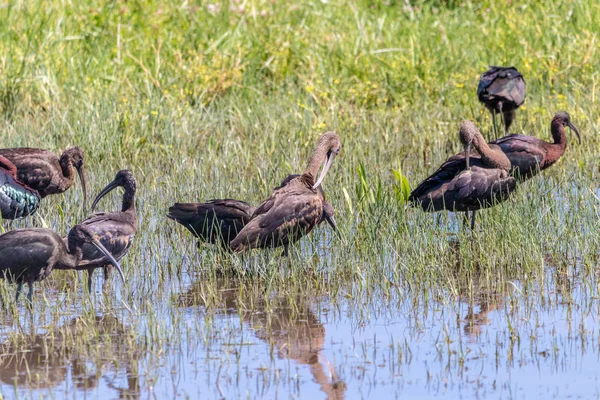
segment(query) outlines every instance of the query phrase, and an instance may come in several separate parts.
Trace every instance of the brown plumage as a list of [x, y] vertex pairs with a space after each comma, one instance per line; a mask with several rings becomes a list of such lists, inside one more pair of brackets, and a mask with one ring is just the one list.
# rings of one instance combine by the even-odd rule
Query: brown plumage
[[[122, 202], [122, 208], [120, 212], [104, 212], [94, 213], [80, 224], [89, 228], [98, 238], [104, 247], [108, 249], [117, 261], [121, 260], [127, 253], [137, 232], [138, 226], [137, 215], [135, 205], [135, 197], [137, 185], [133, 173], [128, 170], [121, 170], [116, 175], [113, 181], [108, 184], [96, 197], [93, 202], [91, 211], [93, 212], [96, 206], [101, 199], [115, 188], [121, 187], [125, 189]], [[77, 270], [88, 270], [88, 288], [91, 293], [92, 278], [94, 269], [104, 267], [105, 285], [108, 281], [112, 267], [105, 255], [89, 244], [84, 244], [82, 258], [77, 268]]]
[[518, 134], [508, 135], [490, 143], [496, 145], [501, 149], [511, 162], [511, 173], [519, 179], [524, 180], [536, 175], [540, 171], [548, 168], [556, 162], [565, 152], [567, 145], [565, 127], [569, 127], [577, 136], [580, 144], [581, 140], [580, 134], [575, 125], [571, 122], [569, 114], [564, 111], [556, 113], [551, 122], [551, 131], [554, 143], [550, 143], [536, 137]]
[[19, 229], [8, 232], [0, 236], [0, 277], [18, 284], [16, 296], [17, 301], [24, 283], [29, 284], [29, 291], [28, 298], [31, 303], [33, 290], [33, 283], [44, 279], [55, 269], [77, 269], [82, 256], [82, 248], [85, 243], [89, 243], [95, 246], [104, 253], [108, 260], [116, 266], [123, 277], [121, 267], [88, 227], [77, 225], [70, 230], [68, 237], [68, 248], [58, 234], [49, 229], [36, 228], [30, 229]]
[[526, 92], [526, 85], [522, 74], [515, 67], [505, 67], [491, 66], [490, 69], [482, 74], [479, 83], [477, 93], [479, 99], [488, 109], [492, 114], [495, 133], [497, 138], [496, 112], [502, 114], [504, 122], [504, 134], [507, 135], [510, 127], [516, 115], [515, 111], [524, 103]]
[[[341, 140], [335, 132], [326, 132], [320, 139], [302, 175], [292, 179], [285, 185], [274, 190], [270, 197], [257, 208], [253, 214], [252, 219], [248, 222], [231, 243], [231, 248], [238, 253], [253, 248], [264, 248], [284, 246], [286, 254], [289, 244], [295, 242], [308, 233], [320, 222], [323, 214], [323, 201], [316, 189], [321, 183], [336, 156], [341, 151]], [[315, 178], [322, 163], [324, 167], [319, 178], [315, 183]]]
[[87, 197], [87, 192], [84, 165], [84, 154], [81, 148], [77, 147], [68, 147], [59, 158], [56, 154], [43, 149], [29, 148], [12, 148], [0, 149], [0, 155], [5, 157], [11, 161], [17, 168], [17, 178], [26, 185], [37, 191], [42, 198], [52, 194], [62, 193], [71, 187], [74, 181], [76, 170], [81, 181], [84, 198], [84, 206], [86, 205]]
[[[428, 212], [444, 210], [463, 212], [473, 211], [470, 227], [474, 227], [476, 210], [490, 207], [505, 200], [516, 187], [515, 178], [509, 175], [511, 165], [509, 160], [499, 147], [495, 145], [488, 145], [479, 131], [471, 121], [464, 121], [460, 129], [460, 138], [465, 148], [466, 158], [463, 153], [450, 158], [433, 174], [422, 182], [417, 188], [413, 190], [409, 198], [410, 202]], [[477, 149], [478, 155], [470, 158], [469, 153], [471, 144]]]
[[[177, 203], [169, 208], [167, 217], [181, 224], [199, 239], [199, 243], [204, 242], [215, 244], [219, 243], [223, 247], [229, 250], [229, 244], [241, 230], [251, 219], [256, 209], [255, 207], [243, 201], [232, 199], [216, 199], [203, 203]], [[323, 214], [320, 222], [327, 221], [333, 229], [337, 229], [334, 217], [334, 210], [330, 203], [325, 200], [325, 196], [321, 186], [317, 186], [317, 191], [323, 202]], [[300, 175], [294, 174], [288, 176], [277, 189], [283, 187], [290, 181]]]

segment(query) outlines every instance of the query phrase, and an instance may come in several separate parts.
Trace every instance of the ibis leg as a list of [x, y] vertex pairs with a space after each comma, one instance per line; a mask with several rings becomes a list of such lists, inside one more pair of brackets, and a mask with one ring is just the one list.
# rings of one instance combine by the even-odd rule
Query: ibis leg
[[104, 276], [103, 289], [104, 291], [109, 285], [111, 272], [112, 270], [112, 265], [107, 265], [103, 267], [104, 272]]
[[474, 230], [475, 225], [476, 211], [477, 210], [473, 210], [471, 218], [471, 230]]
[[94, 270], [93, 268], [89, 268], [87, 271], [88, 277], [88, 285], [87, 283], [88, 289], [88, 293], [92, 294], [92, 282]]
[[285, 244], [284, 246], [284, 250], [282, 254], [282, 257], [289, 257], [289, 244]]
[[496, 110], [492, 111], [493, 122], [494, 134], [496, 140], [498, 137], [497, 121], [496, 114]]
[[34, 304], [33, 303], [32, 299], [33, 295], [33, 283], [29, 283], [28, 299], [29, 306], [30, 305]]
[[466, 211], [463, 215], [463, 229], [466, 229], [469, 221], [469, 211]]
[[15, 303], [17, 303], [21, 292], [22, 291], [23, 283], [19, 283], [17, 287], [17, 289], [15, 299]]

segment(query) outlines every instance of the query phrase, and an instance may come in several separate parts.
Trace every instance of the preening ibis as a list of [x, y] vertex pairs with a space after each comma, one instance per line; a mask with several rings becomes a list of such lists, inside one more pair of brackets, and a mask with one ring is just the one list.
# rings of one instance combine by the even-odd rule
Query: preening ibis
[[[232, 199], [217, 199], [202, 203], [177, 203], [169, 208], [167, 217], [181, 224], [201, 241], [215, 244], [220, 243], [222, 247], [228, 249], [231, 241], [251, 219], [256, 209], [255, 207], [243, 201]], [[320, 222], [327, 221], [333, 229], [338, 230], [334, 217], [334, 210], [330, 203], [326, 201], [322, 188], [319, 184], [317, 191], [323, 202], [323, 214]], [[289, 181], [301, 175], [294, 174], [288, 176], [277, 189], [284, 187]]]
[[[321, 136], [305, 170], [301, 175], [292, 179], [285, 185], [274, 190], [269, 198], [258, 207], [253, 214], [252, 218], [242, 229], [231, 243], [231, 249], [238, 253], [253, 248], [264, 248], [284, 246], [286, 255], [289, 244], [297, 241], [303, 236], [309, 233], [321, 221], [323, 214], [323, 200], [317, 190], [331, 166], [334, 159], [341, 150], [341, 140], [335, 132], [327, 132]], [[317, 181], [314, 180], [322, 164], [323, 168]]]
[[28, 299], [32, 303], [33, 283], [44, 279], [55, 269], [77, 269], [82, 256], [82, 249], [85, 244], [90, 244], [96, 247], [119, 271], [124, 281], [123, 273], [119, 264], [88, 227], [81, 225], [77, 225], [70, 230], [68, 237], [68, 248], [58, 234], [49, 229], [37, 228], [12, 230], [0, 236], [0, 277], [18, 285], [15, 299], [18, 300], [23, 284], [27, 283], [29, 287]]
[[569, 127], [577, 136], [580, 144], [581, 140], [579, 131], [571, 121], [568, 113], [564, 111], [556, 113], [551, 122], [551, 131], [553, 138], [553, 143], [549, 143], [536, 137], [518, 134], [514, 134], [506, 136], [490, 143], [499, 146], [511, 162], [511, 173], [519, 179], [524, 180], [536, 175], [540, 171], [546, 169], [555, 163], [565, 152], [567, 145], [565, 127]]
[[10, 162], [7, 158], [0, 156], [0, 210], [2, 218], [11, 220], [28, 216], [34, 214], [38, 209], [41, 199], [37, 192], [19, 181], [17, 177], [17, 170], [15, 165]]
[[[507, 199], [516, 186], [516, 180], [509, 173], [511, 165], [510, 161], [497, 145], [488, 145], [476, 126], [470, 121], [463, 121], [460, 130], [460, 139], [465, 148], [465, 154], [460, 154], [449, 159], [433, 174], [427, 178], [411, 193], [409, 200], [413, 205], [421, 207], [424, 211], [431, 212], [446, 210], [458, 212], [466, 212], [473, 211], [470, 228], [474, 228], [476, 210], [487, 208]], [[470, 146], [477, 148], [478, 155], [470, 157]]]
[[[116, 260], [120, 261], [128, 252], [138, 228], [137, 214], [135, 206], [136, 180], [133, 173], [128, 170], [120, 170], [115, 177], [96, 197], [93, 202], [91, 211], [93, 212], [99, 201], [107, 194], [117, 187], [123, 187], [124, 191], [121, 212], [101, 212], [92, 214], [80, 224], [88, 227], [98, 238], [104, 247], [109, 250]], [[88, 288], [91, 293], [92, 277], [95, 268], [104, 267], [105, 283], [108, 282], [111, 266], [106, 256], [95, 247], [89, 244], [84, 244], [82, 257], [77, 270], [88, 270]]]
[[508, 136], [509, 128], [515, 117], [515, 112], [524, 102], [526, 95], [526, 86], [525, 81], [521, 73], [515, 67], [505, 67], [491, 66], [490, 69], [482, 74], [480, 80], [477, 91], [478, 98], [488, 109], [492, 114], [495, 134], [498, 138], [498, 130], [496, 120], [496, 113], [502, 114], [504, 123], [504, 134]]
[[74, 179], [76, 170], [81, 181], [84, 198], [84, 208], [87, 203], [87, 192], [84, 165], [84, 153], [82, 149], [78, 147], [68, 147], [59, 158], [56, 154], [43, 149], [29, 148], [12, 148], [0, 149], [0, 155], [5, 157], [11, 161], [17, 168], [17, 176], [19, 180], [31, 188], [37, 191], [42, 198], [52, 194], [62, 193], [72, 186]]

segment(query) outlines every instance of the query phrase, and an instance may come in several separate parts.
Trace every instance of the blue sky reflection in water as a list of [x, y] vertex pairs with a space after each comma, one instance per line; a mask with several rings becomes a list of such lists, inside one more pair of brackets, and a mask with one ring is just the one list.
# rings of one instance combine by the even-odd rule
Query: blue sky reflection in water
[[[593, 288], [583, 287], [576, 268], [561, 270], [547, 266], [544, 275], [525, 283], [513, 281], [491, 291], [480, 290], [475, 281], [450, 302], [434, 300], [453, 296], [431, 296], [430, 300], [399, 290], [386, 305], [367, 298], [360, 309], [351, 297], [331, 305], [326, 297], [309, 299], [271, 293], [267, 302], [261, 295], [261, 284], [219, 281], [217, 306], [208, 310], [202, 304], [202, 284], [191, 284], [171, 301], [180, 312], [179, 340], [172, 343], [164, 342], [160, 351], [140, 351], [134, 356], [114, 356], [127, 351], [128, 341], [133, 340], [136, 331], [152, 331], [144, 323], [128, 326], [126, 309], [119, 318], [107, 314], [94, 319], [101, 337], [91, 340], [100, 355], [78, 354], [75, 338], [65, 338], [56, 332], [77, 332], [78, 318], [67, 318], [51, 337], [42, 332], [19, 346], [3, 348], [0, 391], [6, 397], [68, 396], [166, 398], [177, 396], [196, 398], [304, 398], [319, 399], [413, 397], [423, 398], [448, 397], [457, 398], [598, 397], [600, 391], [596, 372], [599, 358], [597, 319], [599, 311]], [[24, 367], [14, 382], [14, 369], [18, 362]]]

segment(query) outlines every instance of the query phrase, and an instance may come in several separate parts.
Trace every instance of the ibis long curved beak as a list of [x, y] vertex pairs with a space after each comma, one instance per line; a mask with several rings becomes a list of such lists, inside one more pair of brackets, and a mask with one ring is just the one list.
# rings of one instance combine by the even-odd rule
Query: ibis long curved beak
[[331, 227], [333, 230], [337, 232], [337, 225], [334, 216], [325, 215], [324, 218]]
[[119, 186], [117, 182], [114, 180], [111, 182], [104, 188], [102, 190], [96, 197], [93, 202], [91, 208], [91, 212], [93, 213], [97, 204], [103, 197], [114, 189]]
[[320, 185], [332, 164], [335, 154], [331, 151], [330, 150], [327, 154], [327, 158], [323, 168], [319, 177], [317, 181], [313, 186], [313, 189], [315, 189]]
[[119, 263], [110, 253], [101, 243], [100, 241], [95, 238], [91, 238], [91, 243], [100, 251], [107, 257], [110, 262], [110, 263], [114, 265], [118, 271], [123, 281], [123, 283], [125, 283], [125, 279], [124, 274], [121, 267]]
[[466, 167], [468, 171], [470, 168], [470, 155], [471, 143], [469, 142], [465, 147], [465, 153]]
[[581, 139], [580, 134], [578, 130], [575, 125], [571, 122], [569, 121], [567, 124], [570, 129], [574, 131], [578, 138], [578, 141], [580, 145], [581, 143]]
[[82, 187], [84, 202], [84, 211], [87, 206], [87, 185], [84, 167], [83, 163], [77, 170]]

